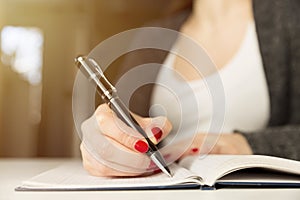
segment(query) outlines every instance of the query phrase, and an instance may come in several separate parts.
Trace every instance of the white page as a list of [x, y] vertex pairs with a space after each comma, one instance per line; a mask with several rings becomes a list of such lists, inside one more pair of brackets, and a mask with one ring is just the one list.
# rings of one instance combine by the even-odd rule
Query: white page
[[89, 175], [83, 168], [81, 161], [74, 161], [45, 172], [34, 177], [28, 180], [23, 182], [21, 188], [34, 189], [89, 189], [93, 189], [101, 188], [99, 189], [112, 188], [119, 188], [149, 186], [156, 186], [175, 185], [186, 181], [188, 182], [192, 180], [186, 178], [193, 176], [189, 171], [174, 164], [170, 166], [170, 170], [171, 170], [174, 176], [171, 178], [164, 174], [160, 173], [153, 175], [144, 177], [122, 178], [113, 178], [97, 177]]
[[256, 155], [209, 155], [205, 157], [188, 157], [183, 159], [179, 164], [184, 167], [190, 170], [200, 176], [205, 184], [210, 186], [214, 185], [215, 181], [221, 177], [227, 174], [241, 169], [252, 168], [264, 168], [269, 169], [276, 170], [289, 173], [300, 174], [300, 162], [292, 160], [268, 156]]
[[288, 174], [284, 173], [280, 173], [277, 171], [272, 171], [256, 169], [254, 170], [240, 170], [240, 171], [229, 174], [217, 180], [217, 182], [225, 182], [254, 183], [273, 183], [282, 184], [286, 183], [293, 184], [300, 184], [300, 175]]

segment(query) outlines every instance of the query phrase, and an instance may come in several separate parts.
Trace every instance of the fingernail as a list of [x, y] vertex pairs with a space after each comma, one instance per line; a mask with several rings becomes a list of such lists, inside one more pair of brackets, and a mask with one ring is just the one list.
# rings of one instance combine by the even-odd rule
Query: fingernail
[[161, 169], [157, 168], [159, 169], [156, 169], [152, 172], [156, 174], [157, 173], [161, 173], [162, 172]]
[[160, 138], [161, 140], [162, 134], [163, 134], [161, 129], [157, 127], [155, 127], [151, 129], [152, 132], [157, 141], [159, 141]]
[[142, 153], [146, 153], [148, 151], [149, 147], [147, 143], [141, 140], [139, 140], [135, 143], [134, 147], [136, 150]]
[[192, 153], [196, 153], [200, 150], [197, 148], [192, 148], [191, 151]]

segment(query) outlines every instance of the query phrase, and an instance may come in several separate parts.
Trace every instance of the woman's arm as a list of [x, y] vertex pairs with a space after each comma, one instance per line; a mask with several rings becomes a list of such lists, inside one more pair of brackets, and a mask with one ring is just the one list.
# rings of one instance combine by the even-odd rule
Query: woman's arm
[[271, 127], [264, 130], [253, 133], [241, 133], [247, 140], [250, 145], [252, 150], [254, 154], [260, 154], [269, 155], [287, 158], [298, 160], [300, 160], [300, 144], [299, 146], [300, 138], [300, 126], [294, 125], [285, 125], [287, 126], [275, 127]]
[[[246, 133], [242, 130], [238, 130], [248, 141], [254, 154], [264, 154], [277, 156], [300, 160], [300, 72], [300, 23], [299, 25], [300, 15], [295, 11], [300, 9], [300, 4], [298, 0], [289, 0], [287, 1], [277, 1], [277, 4], [273, 1], [255, 1], [254, 7], [259, 37], [260, 35], [261, 49], [267, 74], [269, 81], [269, 90], [271, 90], [272, 109], [270, 126], [263, 130], [251, 133]], [[271, 33], [269, 29], [275, 29]], [[273, 16], [283, 16], [280, 18]], [[266, 14], [267, 10], [271, 11]]]

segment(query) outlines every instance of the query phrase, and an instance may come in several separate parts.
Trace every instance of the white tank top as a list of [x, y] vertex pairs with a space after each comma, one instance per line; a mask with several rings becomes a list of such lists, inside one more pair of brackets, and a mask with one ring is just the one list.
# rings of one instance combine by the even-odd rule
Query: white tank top
[[[238, 51], [228, 64], [219, 70], [219, 75], [223, 83], [225, 98], [224, 104], [225, 112], [225, 116], [221, 130], [224, 133], [231, 133], [235, 130], [252, 131], [258, 130], [264, 128], [268, 123], [270, 112], [268, 89], [265, 76], [257, 38], [254, 21], [249, 26], [242, 43]], [[195, 102], [188, 100], [194, 97], [189, 90], [188, 92], [181, 88], [181, 82], [173, 76], [170, 70], [165, 70], [162, 68], [159, 73], [157, 79], [157, 83], [171, 84], [178, 93], [174, 96], [173, 92], [156, 84], [152, 96], [150, 114], [155, 115], [164, 114], [169, 118], [175, 130], [181, 125], [180, 131], [192, 134], [196, 130], [189, 130], [191, 123], [196, 123], [198, 118], [199, 124], [197, 128], [197, 133], [207, 133], [211, 132], [210, 126], [212, 122], [213, 107], [211, 97], [204, 80], [196, 80], [188, 82], [194, 92], [194, 96], [198, 104], [199, 115], [195, 116]], [[163, 65], [167, 68], [172, 68], [173, 63], [175, 58], [175, 54], [169, 54]], [[183, 116], [180, 116], [182, 107], [184, 107], [186, 111]], [[178, 105], [178, 100], [187, 105]], [[206, 80], [215, 76], [210, 75]], [[181, 119], [186, 119], [184, 123]]]

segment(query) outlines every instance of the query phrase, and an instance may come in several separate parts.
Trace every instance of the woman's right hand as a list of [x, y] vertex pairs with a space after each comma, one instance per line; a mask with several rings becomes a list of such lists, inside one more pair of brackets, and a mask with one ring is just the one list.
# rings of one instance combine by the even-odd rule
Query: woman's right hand
[[[85, 121], [82, 125], [82, 133], [83, 131], [82, 142], [80, 148], [81, 150], [84, 168], [91, 174], [97, 176], [135, 176], [143, 174], [155, 166], [153, 163], [145, 153], [148, 149], [148, 145], [145, 139], [142, 137], [140, 133], [129, 127], [119, 119], [118, 119], [113, 111], [106, 104], [102, 104], [97, 109], [92, 117]], [[171, 124], [165, 117], [147, 118], [143, 118], [137, 115], [133, 115], [136, 120], [145, 131], [152, 142], [156, 144], [166, 137], [172, 128]]]

